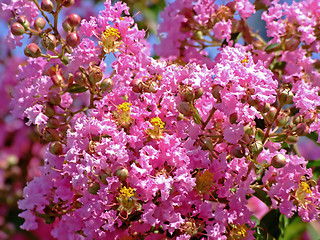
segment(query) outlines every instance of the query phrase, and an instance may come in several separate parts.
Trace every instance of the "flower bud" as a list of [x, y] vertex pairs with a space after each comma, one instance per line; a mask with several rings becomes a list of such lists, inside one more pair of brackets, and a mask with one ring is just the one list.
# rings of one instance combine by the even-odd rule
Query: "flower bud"
[[20, 23], [16, 22], [17, 23], [13, 23], [11, 27], [11, 33], [15, 36], [19, 36], [24, 34], [25, 33], [25, 29]]
[[203, 95], [204, 92], [204, 89], [202, 87], [198, 87], [200, 88], [196, 88], [194, 91], [195, 93], [195, 97], [193, 98], [198, 99]]
[[232, 113], [229, 117], [229, 120], [231, 124], [235, 124], [237, 122], [238, 116], [237, 112]]
[[56, 129], [46, 128], [44, 131], [43, 135], [45, 140], [49, 142], [55, 141], [59, 141], [60, 139], [59, 133]]
[[282, 154], [278, 154], [274, 156], [271, 161], [271, 165], [276, 168], [281, 168], [285, 166], [286, 164], [286, 160], [285, 156], [282, 155]]
[[46, 103], [44, 110], [44, 114], [49, 117], [53, 117], [55, 115], [55, 111], [54, 106], [48, 103], [47, 105]]
[[108, 92], [112, 91], [113, 87], [113, 82], [111, 78], [105, 78], [100, 84], [100, 88], [102, 91], [103, 92], [108, 91]]
[[203, 144], [201, 146], [202, 148], [200, 149], [205, 150], [213, 151], [214, 149], [212, 141], [210, 138], [207, 138], [203, 140]]
[[42, 39], [41, 43], [44, 48], [48, 50], [52, 50], [51, 51], [55, 49], [56, 45], [56, 39], [54, 35], [52, 34], [45, 34]]
[[253, 135], [255, 131], [255, 128], [250, 126], [251, 125], [246, 125], [245, 124], [244, 129], [246, 135], [243, 136], [249, 135]]
[[183, 102], [178, 103], [177, 108], [178, 111], [185, 116], [188, 117], [192, 116], [194, 112], [193, 112], [192, 108], [188, 102], [182, 101]]
[[284, 44], [286, 52], [287, 51], [294, 51], [299, 47], [300, 41], [298, 39], [294, 38], [289, 38], [291, 39], [286, 39]]
[[299, 123], [296, 128], [296, 134], [299, 136], [304, 136], [308, 134], [309, 130], [309, 128], [307, 124], [305, 123]]
[[212, 89], [211, 93], [212, 91], [212, 96], [219, 101], [221, 101], [220, 91], [224, 88], [223, 87], [219, 85], [214, 85], [213, 84]]
[[97, 66], [91, 66], [91, 64], [88, 70], [89, 72], [88, 76], [89, 74], [89, 80], [92, 84], [96, 84], [97, 82], [101, 81], [103, 77], [103, 73], [101, 69]]
[[181, 98], [183, 101], [190, 102], [194, 100], [195, 96], [195, 94], [193, 88], [189, 86], [183, 86], [180, 93]]
[[238, 158], [240, 158], [244, 157], [245, 154], [245, 150], [243, 146], [239, 144], [235, 144], [237, 145], [232, 145], [230, 149], [230, 154], [235, 157]]
[[38, 45], [34, 43], [31, 43], [25, 48], [24, 53], [27, 57], [36, 58], [40, 56], [41, 55], [41, 51]]
[[91, 182], [88, 186], [88, 192], [91, 194], [97, 195], [97, 193], [100, 189], [100, 184], [97, 182]]
[[287, 126], [285, 125], [287, 124], [289, 120], [289, 116], [285, 115], [287, 114], [282, 113], [280, 114], [279, 114], [275, 122], [276, 126], [281, 127]]
[[50, 128], [56, 129], [60, 127], [60, 122], [57, 118], [53, 117], [49, 118], [47, 122], [47, 126]]
[[248, 104], [251, 106], [252, 106], [256, 107], [258, 104], [258, 100], [257, 99], [253, 99], [251, 95], [249, 95], [247, 99]]
[[65, 32], [69, 32], [72, 31], [73, 28], [71, 26], [67, 20], [66, 20], [64, 21], [63, 21], [62, 25]]
[[54, 8], [54, 6], [51, 0], [43, 0], [41, 4], [41, 9], [47, 12], [52, 12]]
[[69, 32], [66, 37], [66, 41], [67, 45], [72, 46], [70, 47], [75, 47], [80, 44], [80, 38], [78, 34], [74, 32]]
[[292, 135], [288, 136], [285, 140], [286, 143], [291, 144], [296, 144], [298, 142], [299, 138], [299, 136], [295, 136]]
[[107, 185], [108, 184], [107, 179], [108, 175], [104, 172], [102, 170], [98, 176], [98, 180], [103, 184]]
[[292, 104], [293, 102], [293, 96], [294, 96], [292, 92], [288, 89], [283, 89], [279, 91], [277, 95], [277, 98], [280, 104], [283, 105], [288, 104]]
[[63, 147], [61, 143], [57, 141], [53, 142], [52, 141], [49, 147], [49, 150], [52, 154], [57, 155], [61, 155], [63, 152]]
[[75, 2], [75, 0], [65, 0], [63, 4], [64, 7], [68, 7], [72, 6]]
[[271, 106], [270, 109], [266, 115], [266, 117], [271, 123], [273, 121], [276, 114], [277, 110], [275, 107]]
[[54, 92], [49, 92], [47, 96], [47, 98], [50, 104], [55, 105], [59, 105], [61, 102], [61, 98], [59, 94]]
[[120, 181], [125, 181], [129, 174], [127, 169], [125, 167], [121, 166], [120, 166], [118, 167], [117, 167], [115, 171], [115, 175], [119, 178]]
[[249, 149], [251, 153], [255, 156], [257, 156], [261, 153], [263, 149], [263, 145], [261, 141], [257, 141], [251, 144]]
[[142, 80], [140, 79], [133, 79], [131, 83], [130, 84], [131, 88], [132, 86], [132, 91], [136, 93], [141, 93], [142, 91]]
[[36, 30], [42, 29], [44, 28], [46, 24], [46, 20], [42, 17], [38, 17], [38, 19], [37, 17], [34, 23], [34, 26]]
[[27, 18], [25, 17], [27, 16], [22, 15], [24, 16], [21, 16], [17, 18], [17, 22], [21, 24], [27, 32], [28, 28], [29, 30], [30, 24]]
[[298, 124], [304, 121], [304, 120], [303, 116], [298, 113], [299, 114], [296, 114], [293, 118], [293, 122], [294, 124]]
[[75, 82], [80, 85], [84, 85], [85, 84], [87, 79], [86, 78], [85, 74], [81, 72], [77, 71], [79, 72], [76, 72], [74, 78], [75, 78]]
[[77, 27], [80, 24], [81, 18], [78, 14], [74, 13], [72, 14], [70, 14], [67, 19], [68, 24], [73, 28]]
[[268, 103], [259, 102], [257, 106], [257, 110], [262, 113], [267, 113], [270, 109], [270, 104]]
[[156, 87], [157, 87], [157, 83], [153, 81], [146, 81], [148, 82], [144, 82], [142, 85], [142, 89], [144, 92], [151, 93], [155, 93], [157, 92]]

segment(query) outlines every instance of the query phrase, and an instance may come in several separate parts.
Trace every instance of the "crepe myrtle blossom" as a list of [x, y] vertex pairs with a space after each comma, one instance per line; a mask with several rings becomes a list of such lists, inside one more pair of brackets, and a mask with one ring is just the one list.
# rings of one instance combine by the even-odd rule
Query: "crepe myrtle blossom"
[[[303, 221], [311, 221], [319, 218], [319, 188], [313, 179], [312, 171], [295, 147], [300, 137], [319, 130], [319, 99], [315, 60], [310, 55], [314, 48], [306, 46], [318, 40], [304, 36], [311, 31], [304, 27], [296, 32], [307, 45], [295, 49], [285, 41], [291, 37], [283, 35], [282, 9], [289, 17], [288, 22], [293, 21], [292, 8], [275, 2], [264, 15], [272, 40], [268, 44], [247, 26], [246, 19], [256, 11], [250, 1], [230, 1], [221, 6], [214, 1], [177, 1], [170, 3], [162, 14], [163, 21], [158, 32], [163, 35], [159, 45], [155, 47], [157, 58], [150, 57], [150, 45], [145, 41], [146, 33], [137, 27], [125, 3], [118, 2], [113, 5], [107, 0], [98, 15], [80, 21], [73, 27], [68, 22], [63, 24], [65, 34], [59, 35], [55, 26], [46, 30], [60, 40], [38, 50], [38, 45], [28, 45], [26, 53], [29, 58], [18, 74], [19, 83], [15, 88], [11, 105], [14, 116], [27, 119], [27, 123], [36, 125], [42, 141], [47, 143], [41, 174], [28, 183], [18, 204], [23, 212], [19, 215], [26, 220], [21, 227], [27, 230], [37, 229], [41, 220], [52, 225], [51, 235], [58, 239], [158, 239], [162, 238], [181, 239], [255, 239], [263, 227], [251, 216], [256, 212], [249, 206], [255, 196], [266, 205], [267, 210], [277, 209], [289, 219], [297, 212]], [[206, 51], [213, 46], [219, 46], [217, 55], [213, 58]], [[282, 35], [274, 34], [275, 18], [281, 23], [278, 30]], [[116, 57], [111, 65], [104, 60], [108, 55]], [[289, 60], [293, 53], [298, 55], [297, 61]], [[244, 46], [238, 43], [239, 37], [245, 42]], [[70, 44], [70, 34], [76, 38]], [[106, 70], [107, 65], [111, 68], [111, 73]]]

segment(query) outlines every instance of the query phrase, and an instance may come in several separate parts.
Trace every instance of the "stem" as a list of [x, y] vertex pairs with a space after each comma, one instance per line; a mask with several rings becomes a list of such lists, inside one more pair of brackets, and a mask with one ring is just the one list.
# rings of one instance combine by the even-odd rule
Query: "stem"
[[277, 111], [272, 121], [268, 126], [263, 139], [262, 142], [264, 145], [267, 140], [269, 136], [269, 134], [273, 124], [275, 121], [282, 107], [282, 103], [281, 105], [280, 103], [277, 109]]
[[207, 119], [203, 124], [201, 129], [204, 130], [207, 125], [212, 117], [214, 113], [216, 110], [213, 106], [212, 108], [209, 115]]
[[293, 150], [296, 155], [300, 157], [302, 156], [299, 149], [297, 144], [294, 144], [292, 147]]

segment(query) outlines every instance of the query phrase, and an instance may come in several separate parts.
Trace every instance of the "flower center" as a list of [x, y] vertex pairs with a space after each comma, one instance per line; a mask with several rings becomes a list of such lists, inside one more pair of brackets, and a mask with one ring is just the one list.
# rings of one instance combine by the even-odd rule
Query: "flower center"
[[235, 239], [242, 239], [246, 237], [247, 237], [247, 228], [243, 223], [242, 225], [238, 225], [234, 230], [234, 232], [237, 238]]
[[159, 117], [154, 117], [156, 118], [152, 118], [150, 122], [154, 127], [155, 128], [163, 129], [165, 124]]
[[101, 40], [99, 43], [100, 45], [106, 53], [115, 52], [119, 50], [117, 49], [121, 44], [122, 43], [119, 39], [120, 37], [120, 33], [117, 28], [109, 27], [101, 34]]
[[298, 189], [296, 191], [295, 196], [296, 194], [296, 198], [300, 203], [304, 203], [306, 202], [305, 197], [306, 199], [306, 196], [311, 194], [311, 190], [309, 184], [305, 182], [301, 182], [299, 185]]
[[126, 199], [127, 202], [128, 200], [128, 199], [134, 196], [134, 189], [133, 189], [130, 187], [128, 188], [124, 186], [124, 188], [123, 186], [120, 190], [120, 198], [125, 199]]
[[129, 126], [131, 121], [130, 112], [130, 107], [132, 104], [127, 102], [123, 102], [123, 103], [118, 105], [117, 108], [117, 113], [114, 115], [117, 115], [118, 124], [119, 124], [124, 127], [128, 127]]
[[249, 62], [248, 61], [247, 55], [245, 58], [240, 61], [243, 65], [243, 66], [247, 65], [245, 64]]

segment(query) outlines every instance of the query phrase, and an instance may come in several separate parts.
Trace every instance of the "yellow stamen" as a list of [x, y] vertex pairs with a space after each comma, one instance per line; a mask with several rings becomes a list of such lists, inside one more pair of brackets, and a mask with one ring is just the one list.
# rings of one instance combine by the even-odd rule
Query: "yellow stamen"
[[120, 190], [120, 198], [128, 200], [129, 198], [134, 196], [134, 189], [133, 189], [130, 187], [128, 188], [124, 186], [124, 188], [123, 186]]
[[105, 38], [113, 37], [120, 38], [120, 31], [119, 33], [118, 29], [111, 27], [109, 28], [107, 28], [103, 33], [103, 34]]
[[235, 234], [237, 235], [238, 239], [242, 239], [246, 237], [247, 237], [247, 227], [243, 224], [238, 226], [234, 229]]
[[125, 112], [126, 112], [130, 111], [130, 107], [132, 104], [127, 102], [123, 102], [123, 103], [118, 105], [117, 107], [117, 111], [120, 112], [120, 111]]
[[241, 62], [243, 65], [243, 66], [247, 65], [245, 64], [248, 63], [248, 59], [246, 55], [245, 59], [241, 60]]
[[163, 129], [165, 124], [159, 117], [154, 117], [156, 118], [152, 118], [150, 122], [155, 128], [158, 128]]

